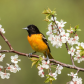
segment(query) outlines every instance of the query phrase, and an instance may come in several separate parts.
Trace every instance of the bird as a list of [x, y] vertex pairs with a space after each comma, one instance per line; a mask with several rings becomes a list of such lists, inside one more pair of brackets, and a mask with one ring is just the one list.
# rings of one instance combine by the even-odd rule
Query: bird
[[31, 53], [28, 53], [32, 55], [33, 54], [37, 52], [43, 53], [47, 60], [50, 59], [54, 59], [51, 54], [51, 51], [47, 40], [43, 34], [41, 33], [37, 27], [38, 26], [36, 26], [32, 24], [30, 26], [29, 24], [26, 28], [22, 28], [26, 30], [27, 30], [28, 34], [27, 38], [29, 43], [30, 44], [32, 48], [35, 52]]

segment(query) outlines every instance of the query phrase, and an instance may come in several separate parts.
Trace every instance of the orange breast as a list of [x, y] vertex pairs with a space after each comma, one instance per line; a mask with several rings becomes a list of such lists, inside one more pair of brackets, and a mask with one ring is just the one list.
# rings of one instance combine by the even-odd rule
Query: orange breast
[[32, 34], [32, 35], [27, 37], [28, 40], [33, 50], [37, 52], [42, 52], [43, 53], [48, 50], [48, 47], [45, 42], [43, 42], [42, 38], [42, 34]]

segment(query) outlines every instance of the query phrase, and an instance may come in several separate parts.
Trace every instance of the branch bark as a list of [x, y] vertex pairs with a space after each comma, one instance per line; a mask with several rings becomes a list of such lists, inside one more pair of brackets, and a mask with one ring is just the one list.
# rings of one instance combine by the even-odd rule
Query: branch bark
[[12, 46], [11, 45], [4, 35], [1, 33], [1, 32], [0, 30], [0, 34], [9, 47], [11, 51], [12, 50], [13, 50]]
[[[73, 66], [74, 65], [75, 67], [73, 59], [71, 54], [70, 55]], [[65, 46], [66, 44], [67, 51], [69, 51], [69, 49], [66, 41]]]

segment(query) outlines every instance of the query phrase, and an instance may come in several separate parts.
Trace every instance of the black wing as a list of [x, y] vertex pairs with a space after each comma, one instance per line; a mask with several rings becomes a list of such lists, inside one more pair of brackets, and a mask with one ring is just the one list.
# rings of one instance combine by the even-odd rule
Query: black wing
[[51, 52], [48, 42], [44, 35], [41, 33], [43, 35], [42, 38], [42, 39], [46, 44], [48, 46], [49, 52]]

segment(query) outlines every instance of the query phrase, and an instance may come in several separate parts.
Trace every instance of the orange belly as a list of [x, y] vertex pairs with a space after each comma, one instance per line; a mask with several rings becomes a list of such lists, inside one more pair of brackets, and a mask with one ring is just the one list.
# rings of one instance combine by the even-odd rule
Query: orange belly
[[48, 47], [45, 42], [43, 42], [42, 38], [42, 34], [37, 35], [39, 34], [32, 34], [32, 35], [27, 37], [28, 40], [33, 50], [37, 52], [42, 52], [43, 53], [48, 50]]

